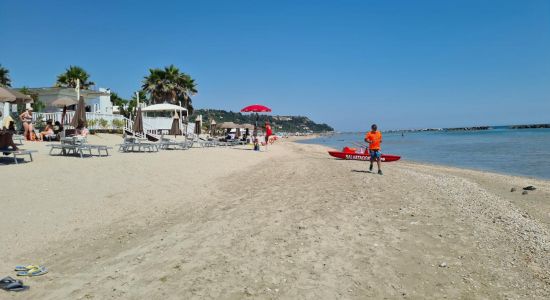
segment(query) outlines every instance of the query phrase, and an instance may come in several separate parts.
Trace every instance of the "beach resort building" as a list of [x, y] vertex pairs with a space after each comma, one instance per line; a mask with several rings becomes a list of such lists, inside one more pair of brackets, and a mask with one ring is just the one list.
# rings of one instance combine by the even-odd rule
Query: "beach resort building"
[[[109, 89], [101, 88], [95, 90], [81, 90], [80, 94], [85, 100], [87, 107], [87, 111], [95, 113], [109, 114], [113, 114], [113, 106], [111, 102]], [[52, 105], [52, 102], [57, 99], [65, 97], [76, 99], [77, 95], [75, 90], [71, 88], [51, 87], [45, 87], [43, 88], [29, 88], [30, 91], [38, 95], [38, 100], [46, 105], [44, 112], [56, 112], [61, 110], [63, 108]]]

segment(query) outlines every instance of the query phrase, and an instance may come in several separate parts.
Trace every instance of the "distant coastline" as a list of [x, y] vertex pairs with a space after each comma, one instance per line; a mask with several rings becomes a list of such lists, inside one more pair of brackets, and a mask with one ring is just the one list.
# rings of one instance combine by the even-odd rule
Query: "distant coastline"
[[464, 127], [442, 128], [431, 128], [413, 129], [409, 129], [389, 130], [384, 132], [390, 133], [411, 132], [418, 132], [441, 131], [479, 131], [495, 129], [497, 127], [501, 128], [514, 129], [529, 129], [546, 128], [550, 128], [550, 124], [525, 124], [521, 125], [517, 125], [495, 126], [480, 126]]
[[508, 127], [511, 129], [525, 129], [542, 128], [550, 128], [550, 124], [532, 124], [528, 125], [514, 125]]

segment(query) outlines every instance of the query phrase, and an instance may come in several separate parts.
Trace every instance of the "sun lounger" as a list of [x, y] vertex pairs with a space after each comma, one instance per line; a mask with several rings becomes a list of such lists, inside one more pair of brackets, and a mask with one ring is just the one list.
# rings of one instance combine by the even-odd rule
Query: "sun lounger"
[[105, 152], [105, 156], [109, 156], [109, 152], [107, 151], [114, 148], [103, 145], [89, 145], [91, 149], [93, 149], [97, 150], [98, 154], [98, 156], [103, 156], [102, 153], [103, 150]]
[[167, 150], [171, 149], [172, 146], [173, 148], [174, 149], [178, 149], [185, 150], [189, 148], [188, 143], [185, 141], [178, 141], [170, 139], [165, 138], [161, 138], [161, 140], [158, 144], [160, 149]]
[[83, 145], [63, 144], [52, 144], [47, 146], [51, 147], [50, 150], [49, 155], [54, 155], [54, 150], [60, 150], [58, 154], [56, 155], [61, 155], [65, 156], [70, 155], [79, 155], [82, 159], [84, 156], [84, 152], [86, 152], [92, 157], [91, 148], [92, 150], [91, 145]]
[[190, 140], [188, 140], [184, 143], [186, 143], [186, 148], [188, 149], [192, 148], [194, 144], [194, 140], [192, 139]]
[[0, 155], [5, 156], [3, 157], [9, 156], [13, 156], [13, 157], [15, 164], [18, 164], [18, 159], [17, 161], [18, 156], [29, 156], [30, 161], [32, 162], [33, 160], [32, 153], [38, 152], [35, 150], [25, 150], [19, 149], [21, 150], [0, 150]]
[[23, 144], [24, 137], [21, 135], [15, 135], [15, 133], [12, 137], [12, 139], [14, 142], [15, 144], [15, 141], [18, 141], [18, 144], [21, 145]]
[[[55, 150], [59, 150], [58, 155], [79, 155], [82, 159], [85, 153], [92, 157], [92, 150], [97, 150], [98, 156], [109, 156], [108, 150], [113, 148], [103, 145], [95, 145], [87, 144], [87, 139], [80, 137], [68, 137], [66, 138], [62, 138], [60, 144], [51, 144], [46, 146], [51, 146], [49, 154], [52, 156]], [[105, 155], [102, 155], [102, 152], [105, 152]]]
[[227, 144], [227, 146], [233, 147], [239, 145], [240, 143], [241, 142], [237, 139], [232, 139], [234, 140], [230, 140], [226, 142]]
[[148, 142], [140, 139], [132, 138], [125, 138], [123, 143], [118, 145], [119, 147], [119, 152], [158, 152], [159, 150], [159, 145], [161, 144]]

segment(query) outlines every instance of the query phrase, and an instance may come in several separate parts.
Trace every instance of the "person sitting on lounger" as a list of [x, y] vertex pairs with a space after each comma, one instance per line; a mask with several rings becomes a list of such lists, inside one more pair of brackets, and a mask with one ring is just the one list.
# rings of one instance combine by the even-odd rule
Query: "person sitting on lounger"
[[89, 130], [85, 127], [84, 126], [82, 127], [76, 128], [76, 135], [80, 137], [87, 137], [88, 133], [89, 135]]
[[53, 129], [52, 120], [48, 120], [45, 127], [44, 131], [40, 132], [40, 138], [39, 136], [40, 141], [44, 141], [45, 138], [50, 138], [55, 137], [55, 134]]
[[1, 131], [0, 129], [0, 151], [8, 151], [11, 146], [13, 152], [14, 151], [20, 150], [18, 148], [13, 141], [13, 131], [9, 130], [2, 129]]

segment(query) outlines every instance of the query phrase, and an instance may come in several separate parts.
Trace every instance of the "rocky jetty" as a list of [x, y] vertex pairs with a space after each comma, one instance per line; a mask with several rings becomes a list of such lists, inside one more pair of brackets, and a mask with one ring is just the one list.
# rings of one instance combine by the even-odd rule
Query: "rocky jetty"
[[449, 128], [444, 128], [445, 131], [475, 131], [484, 130], [488, 130], [493, 129], [489, 126], [477, 126], [473, 127], [467, 127]]
[[550, 124], [532, 124], [528, 125], [514, 125], [508, 127], [511, 129], [525, 129], [542, 128], [550, 128]]

